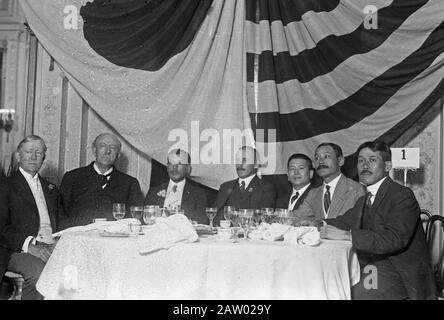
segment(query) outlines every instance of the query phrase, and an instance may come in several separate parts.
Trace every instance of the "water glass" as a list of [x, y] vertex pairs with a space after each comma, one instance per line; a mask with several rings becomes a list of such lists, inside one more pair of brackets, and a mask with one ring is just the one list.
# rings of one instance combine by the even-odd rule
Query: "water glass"
[[231, 212], [236, 210], [234, 206], [224, 206], [224, 210], [223, 212], [225, 221], [226, 220], [230, 220], [230, 216]]
[[130, 209], [131, 214], [132, 218], [136, 219], [140, 221], [142, 220], [142, 217], [144, 208], [141, 206], [131, 206]]
[[159, 207], [157, 206], [152, 205], [148, 205], [143, 207], [143, 220], [146, 225], [150, 225], [154, 224], [154, 217], [156, 217], [156, 213], [158, 212]]
[[125, 203], [114, 203], [113, 205], [113, 209], [112, 214], [113, 212], [113, 216], [116, 220], [120, 220], [124, 218], [126, 214], [126, 208]]
[[279, 208], [281, 209], [276, 209], [276, 211], [275, 212], [278, 218], [279, 223], [284, 224], [285, 224], [289, 217], [290, 219], [291, 215], [291, 211], [287, 210], [289, 209], [285, 209]]
[[239, 212], [239, 221], [242, 228], [244, 232], [244, 239], [247, 239], [248, 235], [248, 233], [252, 225], [253, 220], [254, 212], [252, 209], [240, 209]]
[[267, 223], [273, 223], [274, 221], [274, 209], [272, 208], [262, 208], [261, 211], [261, 221]]

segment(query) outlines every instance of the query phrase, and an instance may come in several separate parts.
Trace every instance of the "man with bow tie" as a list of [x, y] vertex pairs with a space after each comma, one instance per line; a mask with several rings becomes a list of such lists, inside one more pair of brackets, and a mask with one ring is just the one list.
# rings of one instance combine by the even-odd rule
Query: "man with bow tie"
[[205, 213], [205, 209], [207, 205], [207, 200], [205, 190], [196, 183], [189, 179], [192, 170], [191, 163], [191, 158], [189, 154], [183, 150], [179, 149], [172, 149], [167, 156], [167, 170], [169, 177], [169, 182], [152, 187], [147, 194], [144, 203], [146, 205], [157, 205], [160, 207], [176, 207], [180, 206], [184, 211], [185, 216], [190, 220], [202, 224], [208, 224], [208, 219]]
[[1, 279], [5, 269], [21, 274], [24, 280], [22, 299], [38, 300], [43, 298], [36, 288], [36, 283], [52, 251], [55, 242], [52, 236], [56, 229], [56, 224], [59, 208], [59, 194], [56, 188], [38, 174], [46, 156], [46, 145], [42, 138], [36, 135], [32, 135], [27, 137], [19, 143], [15, 156], [20, 168], [11, 174], [5, 181], [1, 181], [0, 194], [0, 261]]
[[64, 228], [92, 223], [94, 218], [105, 218], [108, 220], [114, 220], [112, 213], [112, 207], [113, 203], [125, 203], [128, 212], [131, 206], [139, 206], [143, 204], [143, 199], [139, 183], [137, 179], [118, 170], [114, 166], [120, 152], [121, 144], [117, 137], [108, 133], [98, 135], [91, 146], [96, 160], [87, 166], [76, 169], [66, 173], [62, 180], [60, 188], [65, 215], [60, 222], [60, 230]]
[[292, 187], [292, 191], [277, 199], [276, 203], [276, 207], [291, 210], [297, 210], [311, 189], [311, 179], [313, 178], [314, 170], [311, 159], [304, 154], [297, 153], [290, 156], [287, 165], [288, 172], [287, 175]]
[[[427, 247], [424, 232], [420, 218], [420, 208], [413, 192], [408, 188], [400, 185], [393, 181], [388, 175], [391, 168], [391, 150], [384, 142], [364, 142], [357, 150], [358, 158], [357, 168], [360, 182], [366, 186], [367, 194], [359, 199], [354, 207], [341, 216], [334, 219], [327, 219], [323, 222], [325, 226], [321, 227], [321, 237], [326, 239], [351, 240], [353, 247], [357, 252], [361, 268], [360, 282], [352, 288], [352, 299], [434, 299], [435, 295], [434, 281]], [[370, 282], [367, 277], [372, 277]]]
[[258, 177], [257, 172], [259, 164], [259, 156], [256, 149], [248, 146], [242, 146], [236, 153], [235, 159], [236, 161], [236, 172], [239, 178], [221, 184], [214, 206], [219, 210], [214, 220], [216, 225], [223, 219], [223, 212], [224, 206], [233, 206], [237, 209], [250, 209], [275, 208], [276, 192], [273, 184]]

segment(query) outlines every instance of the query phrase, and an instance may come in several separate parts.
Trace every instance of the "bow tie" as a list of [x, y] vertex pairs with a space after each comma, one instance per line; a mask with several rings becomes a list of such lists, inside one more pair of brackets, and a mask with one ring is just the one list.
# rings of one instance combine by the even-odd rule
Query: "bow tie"
[[98, 177], [99, 183], [102, 189], [105, 188], [108, 182], [108, 177], [111, 176], [112, 171], [111, 173], [107, 174], [108, 175], [98, 174]]

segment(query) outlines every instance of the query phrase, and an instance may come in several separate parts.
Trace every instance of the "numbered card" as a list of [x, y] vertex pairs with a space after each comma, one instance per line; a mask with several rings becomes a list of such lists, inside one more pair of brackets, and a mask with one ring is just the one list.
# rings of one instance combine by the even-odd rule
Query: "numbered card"
[[415, 169], [419, 168], [420, 164], [420, 148], [391, 148], [392, 156], [392, 168], [396, 169], [399, 168], [410, 168]]

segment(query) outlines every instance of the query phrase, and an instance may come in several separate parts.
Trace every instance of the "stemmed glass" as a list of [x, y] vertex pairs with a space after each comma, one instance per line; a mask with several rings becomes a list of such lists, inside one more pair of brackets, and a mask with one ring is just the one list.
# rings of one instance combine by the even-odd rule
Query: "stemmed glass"
[[146, 225], [150, 225], [154, 224], [154, 218], [155, 216], [156, 218], [159, 207], [158, 206], [148, 205], [143, 207], [143, 221], [144, 221]]
[[213, 220], [217, 212], [217, 208], [215, 208], [207, 207], [205, 210], [206, 214], [210, 221], [210, 226], [212, 232], [213, 230]]
[[239, 216], [239, 215], [238, 211], [231, 211], [229, 218], [231, 220], [233, 227], [234, 234], [234, 238], [237, 239], [238, 235]]
[[114, 203], [113, 205], [113, 209], [112, 214], [113, 212], [113, 216], [116, 220], [120, 220], [124, 218], [126, 214], [126, 208], [125, 203]]
[[252, 209], [240, 209], [239, 212], [239, 217], [241, 228], [243, 229], [244, 233], [244, 239], [247, 239], [249, 230], [250, 230], [252, 223], [253, 219], [253, 215], [254, 213]]
[[253, 223], [254, 227], [258, 228], [263, 218], [262, 217], [262, 211], [259, 209], [255, 209], [253, 212]]
[[142, 220], [143, 210], [144, 208], [141, 206], [131, 206], [130, 208], [131, 216], [135, 219], [139, 220], [140, 221]]
[[261, 221], [267, 223], [273, 223], [273, 217], [274, 209], [272, 208], [262, 208], [261, 210], [262, 216]]
[[225, 206], [224, 209], [224, 219], [226, 220], [230, 220], [230, 216], [232, 211], [235, 211], [235, 207], [233, 206]]
[[291, 215], [289, 215], [291, 211], [287, 210], [289, 209], [284, 209], [280, 208], [282, 209], [276, 209], [276, 213], [278, 218], [279, 223], [284, 224], [286, 224], [286, 222], [290, 216]]

